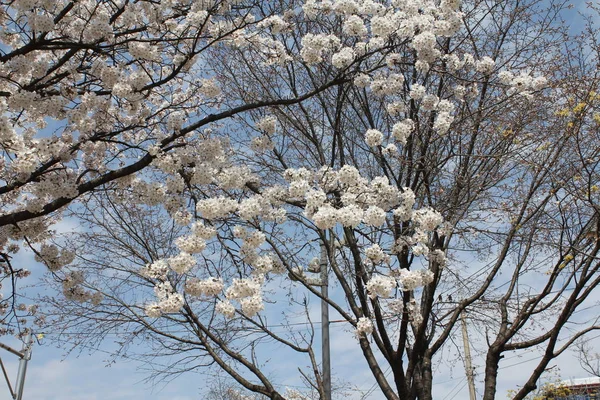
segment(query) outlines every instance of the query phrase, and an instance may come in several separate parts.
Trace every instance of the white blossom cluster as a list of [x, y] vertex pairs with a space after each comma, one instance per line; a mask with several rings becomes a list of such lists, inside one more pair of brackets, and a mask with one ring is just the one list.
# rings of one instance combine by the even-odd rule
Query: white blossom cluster
[[[405, 80], [403, 75], [394, 73], [384, 76], [381, 75], [376, 77], [369, 81], [368, 85], [372, 92], [374, 94], [378, 96], [394, 95], [399, 93], [402, 91]], [[368, 82], [359, 82], [359, 86], [364, 86]]]
[[331, 61], [333, 66], [339, 69], [343, 69], [343, 68], [347, 67], [353, 63], [356, 57], [355, 51], [350, 47], [344, 47], [337, 52], [338, 53], [333, 54]]
[[57, 271], [63, 267], [69, 264], [74, 260], [75, 256], [73, 252], [66, 250], [61, 250], [56, 246], [52, 244], [42, 244], [40, 248], [36, 253], [35, 256], [36, 261], [43, 262], [47, 266], [50, 271]]
[[420, 308], [418, 304], [414, 298], [412, 298], [406, 306], [406, 308], [409, 318], [414, 324], [414, 325], [419, 326], [422, 324], [423, 320], [423, 316], [422, 316]]
[[484, 57], [476, 62], [476, 69], [477, 71], [485, 74], [489, 74], [493, 72], [495, 65], [495, 61], [491, 58], [487, 56], [484, 56]]
[[389, 311], [392, 315], [399, 316], [403, 313], [404, 309], [404, 304], [403, 299], [390, 299], [387, 303], [387, 307]]
[[79, 271], [71, 271], [63, 277], [62, 283], [63, 293], [67, 299], [73, 300], [79, 302], [90, 302], [94, 305], [99, 305], [103, 298], [103, 295], [97, 291], [88, 291], [83, 286], [85, 280], [83, 272]]
[[223, 197], [219, 197], [215, 198], [211, 198], [198, 201], [196, 207], [196, 211], [200, 213], [202, 217], [209, 220], [221, 218], [225, 217], [234, 212], [238, 209], [238, 202], [232, 199], [227, 198]]
[[241, 306], [241, 311], [245, 316], [252, 317], [265, 308], [264, 307], [262, 296], [262, 290], [263, 278], [260, 274], [252, 278], [242, 279], [234, 279], [232, 283], [226, 290], [226, 298], [229, 300], [238, 300]]
[[412, 291], [419, 287], [427, 285], [434, 281], [434, 274], [431, 270], [427, 269], [423, 269], [410, 271], [405, 269], [400, 269], [398, 273], [397, 279], [401, 286], [403, 291]]
[[157, 318], [166, 313], [174, 313], [178, 312], [184, 303], [183, 295], [179, 293], [174, 289], [169, 281], [164, 281], [157, 284], [154, 288], [155, 294], [158, 299], [158, 302], [149, 303], [145, 308], [146, 315], [151, 318]]
[[297, 390], [295, 389], [291, 389], [286, 387], [286, 389], [284, 397], [289, 400], [309, 400], [312, 398], [308, 396], [303, 394]]
[[373, 299], [378, 297], [387, 298], [391, 297], [393, 288], [394, 290], [397, 286], [397, 282], [395, 278], [382, 275], [375, 275], [367, 282], [366, 287], [369, 297]]
[[182, 236], [177, 238], [175, 242], [178, 248], [183, 252], [191, 254], [199, 253], [203, 251], [206, 247], [206, 241], [202, 237], [195, 235], [191, 235], [189, 236]]
[[[257, 217], [261, 217], [266, 220], [273, 221], [280, 223], [284, 222], [286, 218], [286, 213], [285, 208], [281, 207], [280, 201], [276, 198], [270, 198], [259, 195], [256, 195], [243, 199], [239, 202], [233, 199], [222, 197], [210, 198], [198, 201], [196, 205], [196, 211], [201, 214], [203, 218], [210, 220], [225, 218], [236, 212], [244, 220], [248, 221]], [[242, 176], [231, 171], [228, 175], [229, 179], [225, 182], [224, 178], [218, 177], [222, 180], [221, 186], [225, 188], [237, 187], [245, 185], [247, 179]], [[241, 176], [241, 181], [234, 185], [229, 184], [234, 179], [240, 180]]]
[[360, 317], [362, 318], [359, 318], [356, 325], [356, 329], [355, 333], [357, 337], [365, 337], [373, 333], [374, 327], [372, 321], [368, 318], [364, 317]]
[[302, 49], [300, 54], [303, 60], [308, 64], [316, 64], [323, 61], [324, 53], [331, 53], [339, 49], [340, 45], [340, 40], [336, 35], [315, 34], [307, 33], [302, 39]]
[[343, 31], [346, 35], [350, 36], [363, 37], [367, 35], [368, 31], [364, 21], [360, 16], [356, 15], [349, 15], [344, 22], [343, 27]]
[[259, 120], [256, 124], [256, 128], [262, 132], [268, 135], [272, 135], [276, 133], [277, 125], [277, 119], [273, 116], [267, 116]]
[[184, 274], [189, 271], [192, 267], [196, 265], [196, 261], [195, 257], [190, 254], [181, 251], [178, 255], [171, 257], [167, 260], [170, 267], [173, 271], [179, 274]]
[[405, 119], [405, 120], [398, 122], [393, 126], [392, 130], [392, 134], [396, 141], [397, 141], [403, 145], [407, 143], [408, 138], [413, 131], [415, 127], [414, 122], [410, 119]]
[[384, 252], [378, 244], [374, 244], [366, 249], [365, 252], [366, 257], [374, 264], [378, 264], [385, 261], [387, 258], [386, 254]]
[[203, 280], [196, 278], [191, 278], [186, 281], [184, 289], [186, 293], [192, 296], [198, 297], [203, 296], [216, 296], [222, 292], [224, 285], [222, 278], [216, 278], [212, 277], [207, 279]]
[[[413, 210], [416, 195], [408, 188], [399, 189], [390, 185], [386, 177], [377, 177], [369, 181], [362, 177], [356, 168], [346, 165], [339, 170], [324, 169], [314, 174], [305, 169], [290, 169], [285, 172], [286, 179], [290, 182], [290, 195], [295, 198], [303, 197], [306, 203], [305, 215], [311, 219], [319, 229], [330, 229], [339, 224], [346, 227], [356, 227], [362, 223], [368, 226], [378, 227], [384, 225], [390, 212], [401, 221], [409, 221], [414, 219], [415, 234], [393, 248], [395, 253], [405, 246], [411, 247], [415, 255], [428, 255], [428, 234], [439, 228], [443, 222], [442, 215], [429, 208]], [[366, 258], [373, 264], [384, 262], [388, 258], [377, 245], [367, 249]], [[334, 204], [324, 190], [339, 190], [343, 205]]]
[[365, 134], [365, 142], [366, 142], [368, 146], [373, 147], [381, 145], [383, 141], [383, 134], [379, 131], [375, 129], [369, 129]]
[[169, 266], [167, 260], [161, 259], [148, 264], [140, 269], [139, 273], [143, 276], [150, 279], [163, 279], [167, 276]]
[[[392, 291], [398, 287], [403, 291], [413, 291], [418, 288], [430, 284], [434, 279], [434, 273], [428, 269], [413, 270], [402, 269], [400, 270], [392, 271], [392, 275], [388, 276], [379, 274], [373, 275], [366, 284], [368, 296], [373, 299], [378, 298], [388, 298], [392, 297]], [[391, 305], [392, 301], [390, 299], [389, 307], [402, 307], [402, 304]]]
[[215, 306], [215, 311], [220, 314], [224, 315], [227, 318], [233, 318], [235, 315], [236, 308], [228, 301], [218, 301]]
[[430, 232], [433, 231], [444, 222], [442, 215], [438, 212], [430, 208], [423, 208], [414, 212], [413, 217], [414, 221], [421, 230]]
[[263, 28], [269, 28], [273, 34], [278, 34], [288, 29], [290, 25], [281, 16], [277, 15], [273, 15], [261, 21], [258, 25], [258, 27]]

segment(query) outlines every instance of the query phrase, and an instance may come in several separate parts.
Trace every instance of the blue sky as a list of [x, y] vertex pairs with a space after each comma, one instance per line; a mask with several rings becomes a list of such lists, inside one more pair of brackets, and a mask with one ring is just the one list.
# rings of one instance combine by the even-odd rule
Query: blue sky
[[[32, 358], [29, 364], [25, 388], [25, 399], [46, 400], [181, 400], [200, 399], [209, 377], [201, 372], [191, 372], [177, 378], [169, 383], [152, 386], [144, 382], [145, 374], [137, 371], [142, 363], [122, 358], [107, 366], [110, 350], [115, 346], [109, 341], [105, 342], [102, 348], [95, 352], [86, 350], [77, 356], [72, 354], [65, 358], [65, 351], [54, 347], [46, 338], [39, 342], [34, 344]], [[332, 343], [332, 367], [334, 373], [367, 393], [374, 383], [354, 338], [347, 327], [333, 324], [331, 331]], [[464, 368], [461, 361], [454, 358], [455, 348], [448, 346], [442, 354], [449, 359], [456, 359], [454, 363], [440, 363], [435, 367], [434, 398], [446, 400], [468, 398]], [[506, 390], [511, 389], [522, 383], [524, 374], [534, 366], [538, 355], [532, 352], [528, 356], [516, 357], [507, 354], [501, 365], [498, 399], [505, 398]], [[295, 359], [280, 360], [273, 349], [270, 358], [280, 380], [287, 385], [298, 385]], [[560, 366], [561, 376], [566, 379], [587, 376], [571, 353], [567, 353], [552, 364]], [[0, 355], [14, 383], [18, 365], [16, 356], [0, 349]], [[572, 30], [580, 29], [577, 11], [585, 11], [585, 0], [571, 2], [576, 6], [566, 16]], [[43, 267], [33, 261], [31, 254], [23, 253], [14, 260], [18, 263], [27, 265], [34, 273], [33, 279], [42, 272]], [[19, 341], [6, 337], [0, 337], [0, 341], [14, 348], [20, 348]], [[0, 399], [9, 398], [8, 388], [0, 382]], [[318, 320], [318, 303], [313, 302], [312, 307], [313, 320]], [[384, 399], [381, 394], [375, 391], [367, 398], [371, 400]], [[483, 359], [475, 353], [474, 365], [481, 367]], [[473, 341], [481, 340], [477, 335], [477, 327], [471, 327]], [[334, 312], [331, 319], [337, 319]]]

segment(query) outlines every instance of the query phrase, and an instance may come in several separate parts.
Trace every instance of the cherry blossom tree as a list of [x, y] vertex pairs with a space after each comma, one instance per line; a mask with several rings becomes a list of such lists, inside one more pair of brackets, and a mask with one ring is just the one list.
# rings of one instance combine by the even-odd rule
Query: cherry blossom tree
[[[13, 289], [1, 304], [4, 309], [15, 311], [15, 280], [27, 276], [29, 271], [11, 264], [11, 255], [24, 240], [29, 245], [37, 244], [38, 256], [54, 270], [72, 261], [71, 252], [57, 253], [56, 248], [44, 244], [50, 235], [49, 227], [60, 221], [64, 207], [111, 182], [125, 182], [148, 168], [176, 172], [180, 167], [198, 163], [199, 177], [203, 172], [203, 153], [220, 146], [212, 137], [214, 130], [224, 129], [228, 121], [251, 110], [278, 105], [299, 103], [317, 93], [353, 78], [345, 70], [306, 93], [284, 93], [251, 101], [241, 98], [225, 98], [216, 78], [221, 62], [211, 62], [212, 50], [227, 47], [243, 49], [259, 62], [279, 68], [300, 58], [299, 54], [287, 53], [282, 41], [273, 38], [273, 33], [291, 27], [281, 16], [260, 14], [261, 2], [226, 1], [95, 1], [13, 0], [0, 2], [1, 42], [0, 55], [0, 244], [3, 282]], [[167, 193], [159, 191], [155, 199], [159, 204]], [[33, 313], [36, 309], [20, 310], [9, 319], [24, 312]], [[348, 64], [360, 64], [360, 56]], [[170, 209], [178, 207], [172, 200]]]
[[[433, 399], [434, 364], [443, 361], [462, 314], [481, 327], [475, 349], [486, 362], [480, 369], [482, 399], [495, 399], [503, 355], [539, 351], [539, 361], [514, 397], [525, 399], [551, 361], [600, 324], [579, 311], [595, 298], [598, 277], [598, 107], [595, 32], [571, 39], [558, 24], [567, 3], [560, 1], [306, 1], [260, 2], [76, 2], [53, 13], [48, 5], [21, 1], [7, 6], [8, 67], [25, 55], [46, 55], [50, 66], [39, 80], [28, 72], [6, 80], [6, 91], [5, 202], [1, 217], [6, 247], [25, 240], [51, 271], [49, 283], [58, 283], [67, 299], [49, 297], [51, 326], [75, 343], [103, 340], [108, 333], [121, 335], [124, 350], [139, 342], [149, 346], [148, 358], [162, 354], [177, 360], [158, 372], [179, 373], [210, 366], [217, 367], [248, 392], [274, 399], [326, 398], [308, 300], [322, 299], [352, 331], [378, 388], [386, 399]], [[264, 348], [273, 343], [302, 360], [297, 372], [307, 391], [284, 390], [266, 370]], [[84, 230], [67, 240], [51, 243], [49, 226], [65, 212], [83, 223]], [[303, 315], [307, 329], [284, 331], [293, 322], [273, 317], [273, 309]], [[326, 297], [314, 272], [325, 267], [333, 290]], [[62, 99], [56, 115], [48, 111], [47, 102]], [[43, 25], [44, 15], [54, 15], [51, 29]]]

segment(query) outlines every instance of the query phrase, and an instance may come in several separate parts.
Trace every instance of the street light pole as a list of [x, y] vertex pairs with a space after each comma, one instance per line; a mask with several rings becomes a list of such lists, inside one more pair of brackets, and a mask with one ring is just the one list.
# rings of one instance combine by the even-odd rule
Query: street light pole
[[0, 342], [0, 348], [8, 351], [13, 354], [18, 356], [20, 360], [19, 365], [16, 383], [15, 391], [13, 391], [8, 374], [0, 358], [0, 366], [9, 389], [11, 396], [14, 400], [22, 400], [25, 379], [28, 362], [31, 358], [33, 339], [31, 332], [26, 335], [26, 337], [22, 349], [20, 352]]
[[476, 394], [475, 390], [473, 369], [471, 359], [470, 347], [469, 343], [467, 326], [465, 313], [464, 309], [461, 313], [462, 331], [465, 361], [465, 367], [466, 373], [469, 389], [469, 396], [470, 400], [476, 400]]
[[331, 367], [330, 354], [329, 315], [329, 306], [326, 300], [328, 297], [328, 273], [327, 250], [324, 242], [321, 242], [320, 247], [321, 252], [320, 259], [321, 289], [322, 298], [321, 303], [322, 340], [322, 366], [323, 372], [324, 400], [331, 400]]
[[28, 333], [22, 348], [21, 352], [23, 355], [19, 362], [19, 366], [18, 370], [16, 386], [16, 400], [22, 400], [23, 393], [26, 373], [27, 369], [27, 364], [31, 357], [32, 348], [33, 340], [31, 333]]

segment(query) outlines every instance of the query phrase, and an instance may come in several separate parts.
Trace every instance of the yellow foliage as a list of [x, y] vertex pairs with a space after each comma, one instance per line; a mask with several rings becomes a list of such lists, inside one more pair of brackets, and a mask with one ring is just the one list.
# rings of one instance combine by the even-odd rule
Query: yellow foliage
[[507, 129], [502, 132], [502, 136], [505, 138], [507, 138], [513, 135], [514, 133], [512, 129]]
[[574, 256], [571, 254], [569, 254], [565, 256], [562, 263], [560, 264], [558, 268], [561, 269], [565, 267], [572, 259], [573, 261]]
[[582, 112], [585, 108], [587, 105], [587, 103], [581, 102], [578, 104], [573, 109], [573, 113], [578, 114]]

